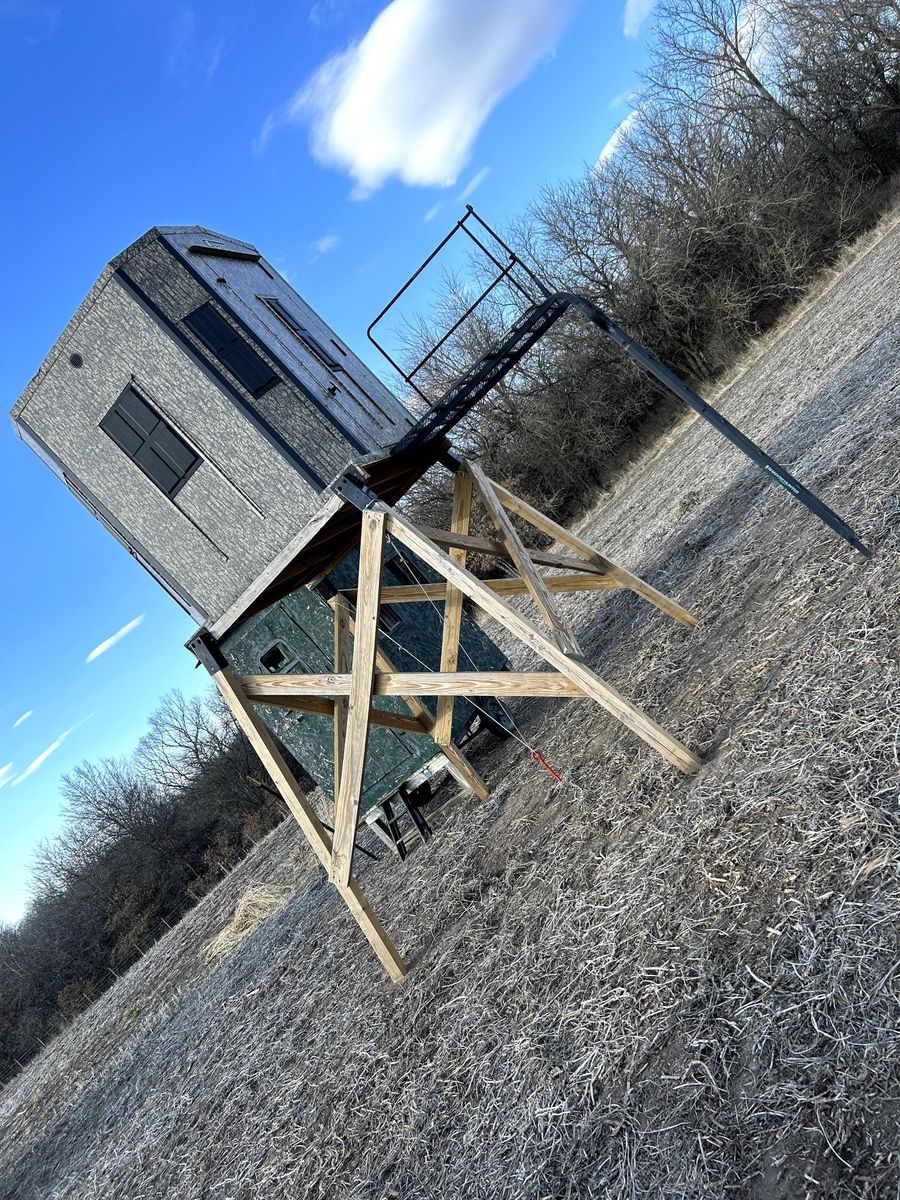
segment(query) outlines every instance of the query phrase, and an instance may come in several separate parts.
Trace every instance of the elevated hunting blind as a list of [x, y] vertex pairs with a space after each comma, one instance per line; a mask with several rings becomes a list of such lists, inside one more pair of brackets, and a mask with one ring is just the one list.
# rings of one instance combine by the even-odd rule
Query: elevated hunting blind
[[200, 623], [214, 624], [282, 553], [305, 522], [319, 511], [323, 489], [356, 458], [387, 450], [412, 428], [411, 414], [251, 245], [197, 227], [153, 228], [108, 265], [11, 412], [17, 432]]
[[[373, 322], [368, 336], [412, 283], [453, 237], [467, 237], [497, 273], [441, 343], [502, 283], [520, 300], [507, 330], [416, 420], [250, 245], [195, 227], [150, 230], [108, 266], [12, 411], [16, 430], [203, 626], [187, 645], [209, 672], [307, 839], [392, 979], [402, 979], [407, 967], [369, 906], [352, 872], [357, 825], [368, 806], [438, 748], [456, 777], [481, 798], [488, 790], [454, 740], [464, 725], [457, 696], [481, 708], [501, 696], [560, 696], [593, 700], [682, 772], [699, 769], [697, 756], [591, 670], [554, 597], [559, 592], [628, 588], [677, 622], [697, 623], [684, 608], [500, 485], [454, 451], [447, 437], [465, 414], [568, 312], [578, 315], [732, 442], [816, 516], [866, 556], [869, 552], [844, 521], [585, 297], [550, 289], [468, 205], [466, 214]], [[418, 526], [393, 507], [427, 471], [440, 465], [453, 475], [453, 512], [449, 530]], [[550, 671], [514, 672], [462, 612], [466, 597], [549, 665]], [[334, 797], [334, 830], [320, 820], [285, 760], [277, 739], [299, 750]], [[465, 567], [472, 550], [510, 565], [515, 573], [480, 580]], [[513, 517], [559, 542], [565, 552], [528, 550]], [[430, 651], [421, 640], [426, 622], [396, 616], [407, 604], [437, 615]], [[491, 538], [470, 535], [472, 504], [480, 502], [497, 533]], [[384, 730], [424, 748], [416, 752], [378, 749]], [[513, 596], [529, 597], [541, 619], [537, 624], [507, 602]], [[319, 728], [319, 749], [295, 731]], [[414, 388], [421, 364], [402, 376]]]

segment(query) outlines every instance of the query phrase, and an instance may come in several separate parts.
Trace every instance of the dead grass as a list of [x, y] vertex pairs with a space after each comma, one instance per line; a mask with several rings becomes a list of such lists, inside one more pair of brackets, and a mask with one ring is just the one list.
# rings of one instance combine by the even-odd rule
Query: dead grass
[[[683, 428], [585, 523], [593, 542], [693, 608], [702, 621], [692, 633], [630, 596], [570, 596], [567, 609], [592, 664], [705, 758], [700, 775], [686, 779], [585, 702], [521, 701], [515, 713], [523, 731], [565, 778], [559, 786], [512, 742], [482, 748], [477, 761], [493, 787], [488, 802], [453, 807], [426, 852], [362, 867], [363, 887], [413, 966], [405, 984], [392, 988], [319, 870], [304, 878], [292, 860], [298, 834], [283, 825], [215, 892], [0, 1095], [0, 1196], [18, 1199], [239, 1200], [520, 1200], [746, 1197], [756, 1200], [880, 1200], [900, 1192], [897, 1017], [900, 838], [897, 552], [900, 547], [900, 401], [899, 233], [880, 241], [719, 398], [724, 411], [844, 515], [876, 552], [866, 564], [698, 421]], [[295, 887], [292, 898], [210, 970], [200, 954], [242, 892], [254, 884]]]
[[236, 906], [230, 923], [205, 944], [202, 958], [207, 966], [212, 965], [221, 958], [234, 952], [250, 934], [256, 930], [291, 897], [291, 889], [273, 887], [265, 885], [257, 885], [248, 889], [241, 897]]

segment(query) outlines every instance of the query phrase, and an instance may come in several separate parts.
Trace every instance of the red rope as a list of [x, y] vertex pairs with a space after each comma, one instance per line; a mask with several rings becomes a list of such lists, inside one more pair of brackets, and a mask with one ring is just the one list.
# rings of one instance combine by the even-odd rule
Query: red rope
[[538, 750], [533, 750], [531, 753], [531, 757], [533, 761], [541, 766], [549, 772], [557, 781], [562, 782], [562, 778], [546, 761]]

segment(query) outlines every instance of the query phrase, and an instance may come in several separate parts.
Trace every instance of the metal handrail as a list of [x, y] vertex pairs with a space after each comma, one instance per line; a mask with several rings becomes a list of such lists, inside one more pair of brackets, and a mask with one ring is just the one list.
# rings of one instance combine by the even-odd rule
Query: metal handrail
[[[534, 273], [475, 211], [473, 207], [467, 204], [465, 214], [439, 243], [382, 309], [367, 328], [367, 337], [409, 386], [428, 403], [432, 402], [413, 380], [423, 367], [452, 336], [497, 286], [506, 279], [533, 305], [538, 301], [512, 272], [518, 267], [534, 282], [545, 299], [551, 293]], [[432, 346], [428, 352], [409, 372], [405, 371], [373, 334], [375, 328], [423, 272], [460, 231], [466, 234], [498, 269], [499, 273], [447, 332]], [[471, 218], [477, 221], [503, 249], [510, 260], [504, 265], [466, 225]]]

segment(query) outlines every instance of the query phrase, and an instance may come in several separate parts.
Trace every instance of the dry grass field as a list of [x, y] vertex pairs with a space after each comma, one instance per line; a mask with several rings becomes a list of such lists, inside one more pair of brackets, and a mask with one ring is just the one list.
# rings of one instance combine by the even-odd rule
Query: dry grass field
[[[592, 666], [705, 758], [700, 774], [685, 778], [586, 701], [520, 701], [514, 711], [524, 734], [564, 777], [559, 785], [513, 740], [473, 751], [493, 795], [448, 806], [435, 839], [405, 862], [360, 863], [363, 886], [412, 966], [406, 982], [393, 986], [287, 822], [0, 1095], [0, 1195], [8, 1200], [497, 1200], [892, 1197], [900, 1195], [897, 1011], [900, 723], [897, 548], [900, 540], [900, 227], [892, 228], [749, 363], [719, 398], [720, 407], [849, 520], [876, 554], [866, 563], [698, 420], [688, 420], [583, 524], [590, 541], [693, 609], [702, 621], [693, 633], [626, 594], [570, 596], [568, 609]], [[248, 887], [292, 888], [290, 898], [236, 948], [207, 964], [203, 947], [225, 926]]]

